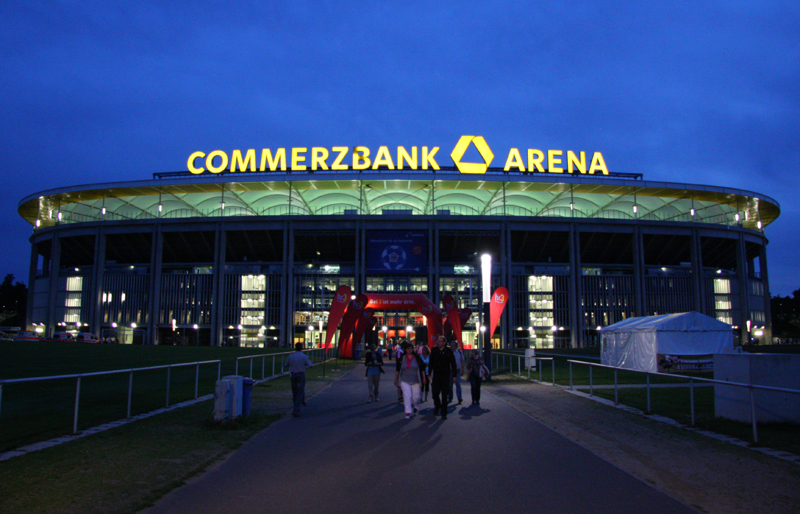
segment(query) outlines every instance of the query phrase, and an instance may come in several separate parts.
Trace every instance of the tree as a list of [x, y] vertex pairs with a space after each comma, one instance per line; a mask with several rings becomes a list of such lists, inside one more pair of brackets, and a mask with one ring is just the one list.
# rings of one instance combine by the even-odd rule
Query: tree
[[781, 296], [772, 297], [770, 301], [772, 314], [773, 330], [773, 335], [782, 338], [795, 338], [800, 337], [800, 289], [793, 291], [792, 296], [781, 297]]
[[25, 327], [26, 319], [26, 312], [28, 289], [24, 283], [14, 281], [14, 274], [7, 274], [0, 286], [0, 323], [6, 326], [16, 326]]

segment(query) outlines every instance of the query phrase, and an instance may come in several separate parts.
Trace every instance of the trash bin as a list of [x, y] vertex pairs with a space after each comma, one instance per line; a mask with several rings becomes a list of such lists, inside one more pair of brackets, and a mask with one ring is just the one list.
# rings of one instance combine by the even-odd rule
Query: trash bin
[[245, 417], [249, 416], [251, 404], [251, 397], [252, 391], [255, 381], [246, 377], [243, 381], [242, 394], [242, 416]]
[[354, 359], [356, 360], [360, 360], [360, 353], [361, 355], [360, 349], [356, 348], [354, 351]]

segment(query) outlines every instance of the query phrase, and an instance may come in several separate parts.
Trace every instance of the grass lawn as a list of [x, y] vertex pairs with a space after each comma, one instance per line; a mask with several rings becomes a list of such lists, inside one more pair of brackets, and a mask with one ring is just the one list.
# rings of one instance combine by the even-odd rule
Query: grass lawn
[[[114, 429], [23, 456], [0, 462], [0, 510], [5, 514], [37, 512], [134, 513], [150, 505], [161, 496], [198, 474], [280, 418], [291, 409], [290, 381], [286, 376], [257, 385], [253, 390], [251, 418], [223, 425], [214, 423], [212, 417], [213, 402], [208, 401], [128, 424]], [[329, 362], [326, 366], [326, 378], [321, 378], [322, 366], [315, 366], [307, 372], [307, 391], [311, 396], [350, 369], [355, 365], [351, 362], [338, 361], [338, 367]]]
[[[52, 376], [213, 360], [221, 360], [221, 376], [234, 375], [237, 357], [287, 352], [287, 349], [253, 349], [202, 347], [95, 345], [77, 343], [1, 342], [0, 347], [0, 379]], [[0, 452], [6, 451], [40, 441], [72, 433], [77, 380], [73, 378], [18, 384], [7, 384], [2, 387], [2, 403], [0, 407]], [[129, 373], [81, 378], [78, 430], [125, 418], [127, 411]], [[131, 403], [131, 415], [152, 411], [167, 405], [167, 369], [134, 372]], [[169, 404], [195, 398], [195, 366], [173, 368], [169, 373]], [[218, 373], [217, 364], [207, 364], [199, 367], [198, 397], [213, 393]], [[259, 379], [263, 370], [266, 376], [271, 376], [273, 368], [272, 357], [253, 361], [253, 377]], [[239, 374], [250, 376], [250, 363], [249, 359], [240, 363]], [[281, 373], [282, 357], [275, 357], [275, 371]]]

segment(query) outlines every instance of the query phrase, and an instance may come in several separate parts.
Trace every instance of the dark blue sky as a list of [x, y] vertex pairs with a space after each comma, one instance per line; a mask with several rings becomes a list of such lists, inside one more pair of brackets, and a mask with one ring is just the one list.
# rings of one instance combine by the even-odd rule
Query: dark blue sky
[[2, 132], [0, 179], [8, 200], [0, 209], [0, 227], [4, 234], [0, 273], [11, 273], [27, 284], [30, 226], [15, 212], [22, 197], [48, 188], [110, 181], [150, 179], [153, 172], [184, 170], [188, 155], [195, 150], [309, 146], [441, 145], [439, 164], [461, 134], [482, 134], [493, 149], [515, 147], [602, 152], [611, 171], [643, 173], [646, 179], [742, 188], [772, 197], [782, 205], [782, 216], [766, 229], [772, 293], [785, 295], [799, 288], [800, 211], [794, 201], [800, 185], [800, 6], [797, 2], [504, 2], [256, 2], [236, 5], [218, 2], [134, 2], [118, 8], [107, 2], [4, 2], [0, 6], [0, 116]]

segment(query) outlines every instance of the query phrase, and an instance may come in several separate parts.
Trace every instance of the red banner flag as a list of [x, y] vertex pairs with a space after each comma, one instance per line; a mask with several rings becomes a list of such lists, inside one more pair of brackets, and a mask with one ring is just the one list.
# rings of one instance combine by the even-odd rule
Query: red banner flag
[[444, 325], [444, 335], [449, 338], [452, 338], [454, 333], [452, 324], [449, 317], [445, 320]]
[[353, 349], [350, 339], [353, 334], [357, 320], [369, 301], [366, 295], [361, 294], [351, 301], [342, 319], [342, 325], [340, 331], [340, 357], [353, 358]]
[[368, 334], [373, 331], [376, 325], [377, 325], [378, 320], [373, 314], [368, 323], [367, 329], [366, 331]]
[[[459, 313], [457, 303], [450, 295], [446, 295], [442, 300], [445, 312], [447, 313], [448, 320], [459, 320]], [[456, 341], [458, 342], [459, 348], [463, 347], [462, 342], [462, 333], [460, 321], [455, 323], [451, 321], [451, 325], [453, 330]]]
[[359, 343], [362, 337], [365, 332], [369, 327], [370, 320], [374, 318], [374, 309], [367, 308], [362, 311], [357, 321], [354, 333], [353, 344], [356, 345]]
[[459, 310], [458, 320], [460, 320], [460, 324], [462, 332], [467, 322], [470, 318], [472, 314], [472, 310], [468, 308], [464, 308]]
[[496, 289], [492, 296], [490, 304], [490, 324], [491, 328], [490, 333], [490, 340], [493, 335], [499, 323], [500, 318], [508, 301], [509, 295], [507, 288], [501, 286]]
[[349, 302], [352, 293], [349, 286], [344, 285], [338, 288], [335, 294], [329, 311], [328, 322], [326, 330], [325, 351], [326, 355], [334, 334]]

